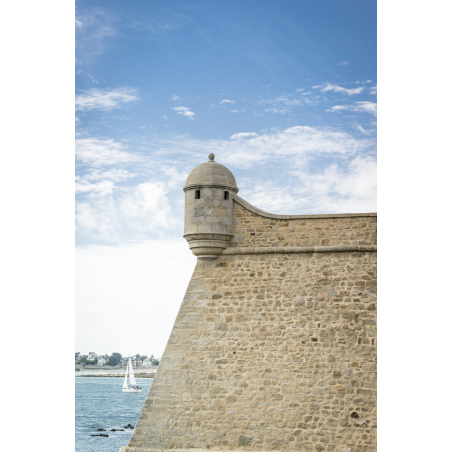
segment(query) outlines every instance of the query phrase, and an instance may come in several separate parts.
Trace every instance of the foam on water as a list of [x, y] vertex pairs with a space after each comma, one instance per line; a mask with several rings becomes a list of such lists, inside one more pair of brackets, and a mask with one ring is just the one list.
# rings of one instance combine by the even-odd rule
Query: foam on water
[[[153, 380], [149, 378], [137, 378], [137, 384], [144, 389], [139, 393], [122, 393], [122, 386], [123, 382], [121, 378], [109, 377], [86, 378], [82, 377], [75, 377], [75, 452], [118, 452], [121, 447], [127, 445], [133, 431], [132, 429], [128, 429], [123, 432], [113, 432], [109, 430], [121, 428], [129, 424], [135, 426], [143, 404]], [[101, 437], [90, 437], [91, 434], [108, 434], [109, 438]], [[104, 428], [106, 432], [98, 432], [96, 428]]]

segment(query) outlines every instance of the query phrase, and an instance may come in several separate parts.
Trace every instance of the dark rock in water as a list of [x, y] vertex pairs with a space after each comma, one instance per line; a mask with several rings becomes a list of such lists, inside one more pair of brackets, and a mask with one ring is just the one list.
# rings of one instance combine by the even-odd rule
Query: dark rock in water
[[107, 434], [91, 434], [90, 437], [109, 437], [109, 435]]
[[99, 428], [98, 427], [97, 431], [107, 431], [105, 429]]
[[134, 429], [133, 425], [132, 427], [131, 424], [128, 424], [128, 425], [123, 428], [126, 429]]
[[124, 429], [111, 429], [113, 430], [109, 430], [114, 432], [117, 431], [124, 431]]

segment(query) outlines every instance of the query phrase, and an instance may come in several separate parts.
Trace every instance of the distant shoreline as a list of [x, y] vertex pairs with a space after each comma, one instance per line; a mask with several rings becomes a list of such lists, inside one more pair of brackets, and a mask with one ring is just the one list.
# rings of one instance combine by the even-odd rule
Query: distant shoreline
[[[125, 374], [80, 374], [75, 374], [75, 377], [81, 378], [82, 377], [94, 377], [96, 378], [105, 377], [124, 378]], [[155, 374], [156, 373], [135, 373], [135, 378], [154, 378]]]

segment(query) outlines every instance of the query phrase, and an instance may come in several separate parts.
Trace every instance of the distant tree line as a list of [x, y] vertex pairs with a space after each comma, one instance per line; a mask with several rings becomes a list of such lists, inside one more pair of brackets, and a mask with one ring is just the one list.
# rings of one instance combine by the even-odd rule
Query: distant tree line
[[[80, 352], [75, 352], [75, 359], [78, 363], [88, 365], [96, 365], [99, 361], [97, 359], [89, 360], [85, 357], [79, 358]], [[122, 357], [121, 353], [114, 352], [110, 357], [109, 355], [108, 365], [112, 366], [116, 366], [120, 364]], [[151, 354], [150, 358], [153, 365], [158, 366], [159, 364], [159, 360], [155, 358]], [[142, 361], [148, 358], [146, 355], [142, 355], [136, 354], [138, 355], [133, 356]]]

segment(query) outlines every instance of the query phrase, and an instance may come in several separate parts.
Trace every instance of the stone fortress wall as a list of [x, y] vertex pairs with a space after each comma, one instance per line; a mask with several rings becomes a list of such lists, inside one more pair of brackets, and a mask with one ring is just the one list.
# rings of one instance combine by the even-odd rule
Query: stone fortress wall
[[[168, 449], [318, 451], [362, 452], [376, 450], [376, 214], [360, 214], [285, 216], [268, 214], [250, 205], [232, 192], [231, 196], [233, 235], [228, 236], [226, 249], [216, 246], [219, 256], [200, 254], [159, 367], [128, 446], [121, 452]], [[192, 242], [192, 229], [185, 233]], [[206, 241], [206, 235], [197, 239]]]

